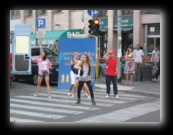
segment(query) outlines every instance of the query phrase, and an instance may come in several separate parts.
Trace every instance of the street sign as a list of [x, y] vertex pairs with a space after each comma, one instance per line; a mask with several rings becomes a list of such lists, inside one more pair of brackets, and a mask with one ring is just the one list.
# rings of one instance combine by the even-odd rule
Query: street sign
[[36, 27], [37, 29], [40, 28], [38, 29], [42, 28], [40, 29], [46, 28], [46, 19], [44, 18], [37, 18], [36, 21]]
[[99, 14], [100, 10], [88, 10], [88, 13], [91, 17], [95, 17]]
[[45, 38], [46, 37], [46, 33], [45, 29], [37, 29], [36, 34], [36, 38]]

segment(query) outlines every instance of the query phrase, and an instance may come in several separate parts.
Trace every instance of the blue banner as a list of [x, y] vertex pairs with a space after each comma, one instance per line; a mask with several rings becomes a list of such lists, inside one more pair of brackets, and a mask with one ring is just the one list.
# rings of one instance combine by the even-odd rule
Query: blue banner
[[85, 39], [78, 38], [72, 39], [74, 38], [61, 38], [59, 41], [58, 57], [59, 61], [59, 65], [58, 82], [58, 88], [61, 89], [69, 89], [71, 84], [71, 80], [70, 76], [71, 68], [70, 64], [71, 60], [74, 56], [73, 57], [74, 52], [78, 52], [79, 53], [79, 57], [80, 59], [83, 54], [88, 54], [92, 62], [92, 69], [94, 76], [94, 80], [92, 85], [94, 90], [95, 88], [95, 80], [96, 62], [96, 39], [94, 38], [83, 38]]

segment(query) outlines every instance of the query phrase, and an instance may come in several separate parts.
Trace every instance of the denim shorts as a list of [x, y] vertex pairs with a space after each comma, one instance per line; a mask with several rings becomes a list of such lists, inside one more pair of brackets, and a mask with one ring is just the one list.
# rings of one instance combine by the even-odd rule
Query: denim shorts
[[42, 76], [41, 74], [38, 74], [39, 77], [44, 77], [49, 76], [49, 73], [47, 72], [42, 72]]

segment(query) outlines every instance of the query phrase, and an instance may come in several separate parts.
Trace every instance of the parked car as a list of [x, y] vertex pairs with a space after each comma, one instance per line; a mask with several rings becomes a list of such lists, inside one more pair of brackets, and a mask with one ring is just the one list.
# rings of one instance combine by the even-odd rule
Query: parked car
[[[53, 69], [51, 70], [50, 71], [50, 83], [58, 83], [58, 57], [57, 53], [52, 50], [51, 49], [47, 47], [33, 46], [31, 48], [31, 54], [32, 58], [40, 55], [42, 51], [46, 51], [47, 52], [47, 56], [50, 61], [51, 61]], [[30, 75], [14, 75], [13, 80], [15, 81], [19, 81], [21, 79], [29, 81], [32, 81], [34, 85], [37, 85], [38, 72], [38, 68], [37, 63], [33, 62], [32, 63], [32, 74]]]

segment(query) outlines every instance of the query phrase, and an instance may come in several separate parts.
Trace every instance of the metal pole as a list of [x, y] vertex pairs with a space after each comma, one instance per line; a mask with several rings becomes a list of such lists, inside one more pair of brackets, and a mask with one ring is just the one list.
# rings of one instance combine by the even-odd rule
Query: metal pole
[[37, 10], [35, 10], [35, 37], [36, 41], [35, 39], [36, 43], [36, 46], [38, 46], [38, 40], [36, 36], [37, 29], [36, 28], [36, 24], [37, 14]]
[[117, 23], [118, 27], [117, 42], [117, 49], [118, 63], [118, 71], [120, 79], [119, 77], [118, 82], [121, 83], [121, 78], [122, 80], [121, 75], [121, 65], [120, 58], [122, 54], [121, 53], [121, 39], [122, 41], [121, 32], [121, 10], [117, 10]]

